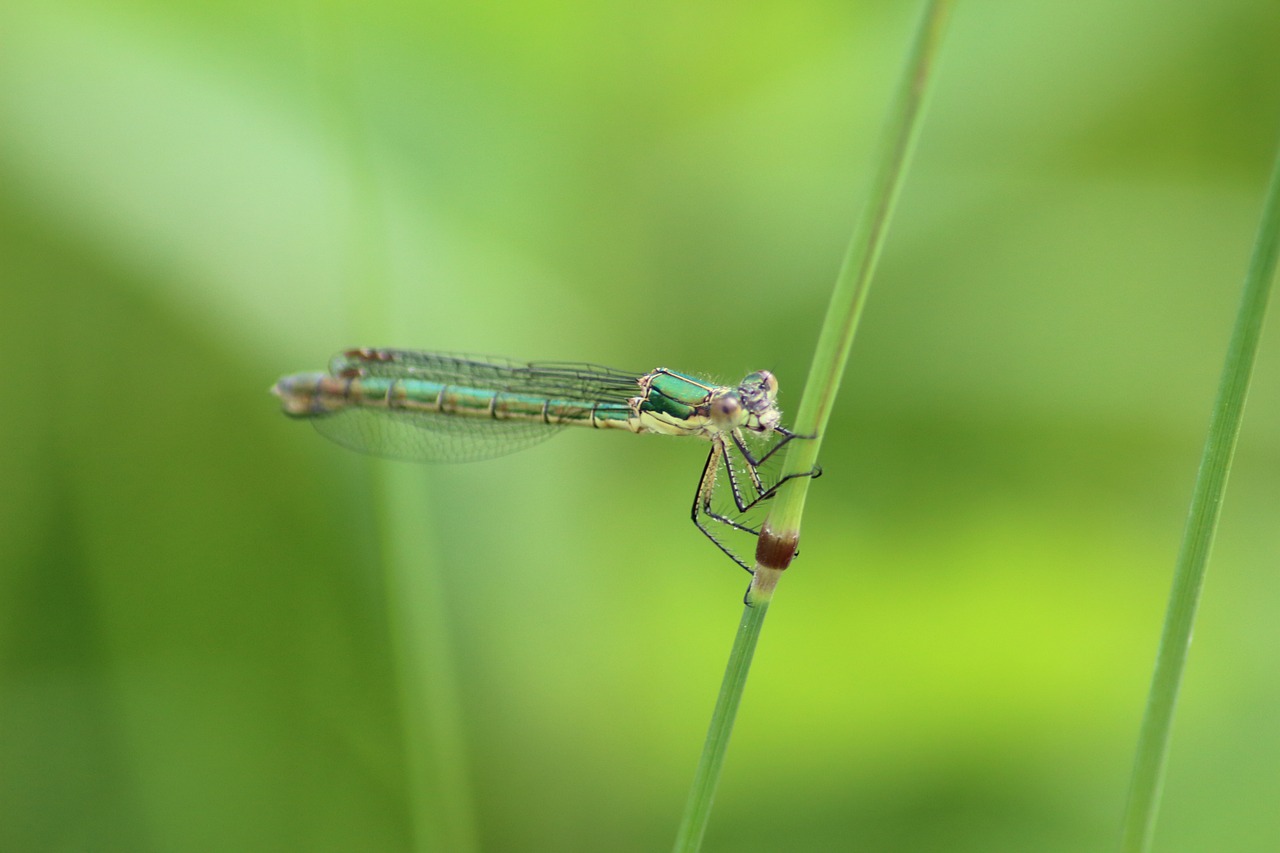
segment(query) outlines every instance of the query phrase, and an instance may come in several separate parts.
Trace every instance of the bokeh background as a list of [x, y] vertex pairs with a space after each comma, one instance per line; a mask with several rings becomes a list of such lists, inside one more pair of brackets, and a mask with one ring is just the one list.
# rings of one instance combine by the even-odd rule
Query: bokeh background
[[[406, 4], [5, 1], [0, 26], [0, 850], [653, 851], [672, 841], [739, 613], [746, 577], [705, 543], [686, 519], [704, 448], [672, 440], [581, 432], [494, 462], [435, 467], [377, 462], [343, 450], [281, 416], [266, 387], [351, 345], [387, 345], [681, 369], [728, 380], [768, 367], [794, 411], [917, 7], [893, 2]], [[1093, 851], [1113, 848], [1172, 567], [1207, 418], [1280, 127], [1280, 8], [1271, 0], [1123, 4], [1089, 0], [1068, 4], [960, 3], [936, 91], [822, 454], [826, 475], [811, 489], [802, 556], [781, 584], [751, 676], [705, 849], [715, 851]], [[1190, 661], [1155, 848], [1161, 851], [1273, 851], [1280, 847], [1280, 393], [1280, 339], [1267, 331]]]

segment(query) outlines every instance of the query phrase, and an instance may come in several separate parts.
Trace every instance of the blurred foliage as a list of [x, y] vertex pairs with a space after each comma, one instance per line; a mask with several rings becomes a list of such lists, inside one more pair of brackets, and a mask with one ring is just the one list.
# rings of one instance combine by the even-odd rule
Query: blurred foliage
[[[656, 850], [671, 843], [746, 582], [686, 521], [702, 449], [658, 439], [582, 433], [494, 462], [436, 468], [369, 463], [281, 417], [267, 385], [350, 344], [393, 345], [696, 371], [731, 379], [764, 366], [782, 377], [784, 406], [794, 407], [914, 9], [891, 3], [238, 4], [6, 2], [0, 15], [0, 355], [6, 369], [0, 429], [0, 850]], [[810, 497], [802, 556], [776, 599], [748, 690], [707, 841], [707, 850], [1094, 851], [1113, 845], [1175, 550], [1280, 119], [1280, 10], [1272, 0], [1120, 5], [960, 4], [926, 125]], [[1157, 850], [1271, 851], [1280, 835], [1279, 625], [1280, 361], [1274, 333], [1265, 339], [1177, 724]]]

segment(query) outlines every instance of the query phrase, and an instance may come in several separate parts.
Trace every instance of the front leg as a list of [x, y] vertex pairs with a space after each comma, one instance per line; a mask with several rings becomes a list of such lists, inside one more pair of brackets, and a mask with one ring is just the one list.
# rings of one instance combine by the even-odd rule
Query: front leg
[[722, 441], [718, 438], [712, 440], [712, 447], [698, 484], [691, 513], [692, 520], [701, 532], [736, 563], [745, 570], [752, 574], [752, 568], [722, 542], [703, 522], [703, 515], [735, 529], [758, 535], [758, 531], [715, 512], [712, 506], [717, 473], [720, 463], [725, 457], [726, 449]]

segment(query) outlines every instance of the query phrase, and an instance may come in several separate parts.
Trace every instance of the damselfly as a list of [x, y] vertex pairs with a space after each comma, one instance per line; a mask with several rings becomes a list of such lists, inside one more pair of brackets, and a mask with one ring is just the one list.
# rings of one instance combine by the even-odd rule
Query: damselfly
[[[707, 520], [758, 536], [758, 530], [745, 522], [744, 514], [771, 496], [783, 480], [766, 486], [760, 467], [797, 435], [781, 425], [776, 377], [764, 370], [749, 374], [736, 386], [723, 386], [664, 368], [640, 375], [587, 364], [551, 362], [520, 363], [498, 358], [362, 347], [334, 356], [326, 373], [303, 373], [282, 377], [271, 390], [281, 399], [285, 414], [310, 420], [319, 432], [343, 446], [380, 456], [419, 461], [468, 461], [494, 457], [532, 445], [571, 425], [703, 438], [712, 444], [699, 481], [691, 514], [698, 529], [745, 570], [752, 568], [711, 529]], [[736, 511], [713, 506], [718, 474], [723, 468]], [[749, 433], [780, 439], [757, 457], [743, 436]]]

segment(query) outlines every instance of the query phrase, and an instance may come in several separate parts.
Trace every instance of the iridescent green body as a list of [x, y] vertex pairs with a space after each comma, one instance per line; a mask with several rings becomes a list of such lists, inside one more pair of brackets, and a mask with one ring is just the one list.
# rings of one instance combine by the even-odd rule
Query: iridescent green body
[[[776, 379], [767, 370], [749, 374], [738, 386], [722, 386], [663, 368], [640, 375], [590, 365], [563, 363], [520, 363], [494, 358], [387, 349], [353, 349], [335, 356], [327, 373], [303, 373], [283, 377], [273, 388], [286, 414], [310, 420], [321, 433], [347, 447], [381, 456], [422, 461], [466, 461], [496, 456], [536, 443], [566, 426], [703, 437], [713, 445], [694, 501], [693, 520], [703, 532], [742, 566], [747, 564], [706, 528], [702, 516], [754, 533], [752, 529], [711, 509], [717, 472], [723, 463], [740, 513], [773, 493], [761, 483], [758, 465], [794, 435], [780, 426]], [[778, 433], [784, 438], [758, 460], [743, 442], [743, 431], [763, 435]], [[741, 483], [732, 461], [737, 457], [750, 484]]]
[[522, 421], [549, 426], [584, 425], [596, 428], [626, 428], [639, 431], [629, 405], [615, 402], [584, 401], [465, 386], [425, 379], [314, 373], [285, 377], [275, 386], [287, 414], [310, 418], [331, 416], [358, 410], [377, 410], [428, 415], [455, 416], [503, 421]]

